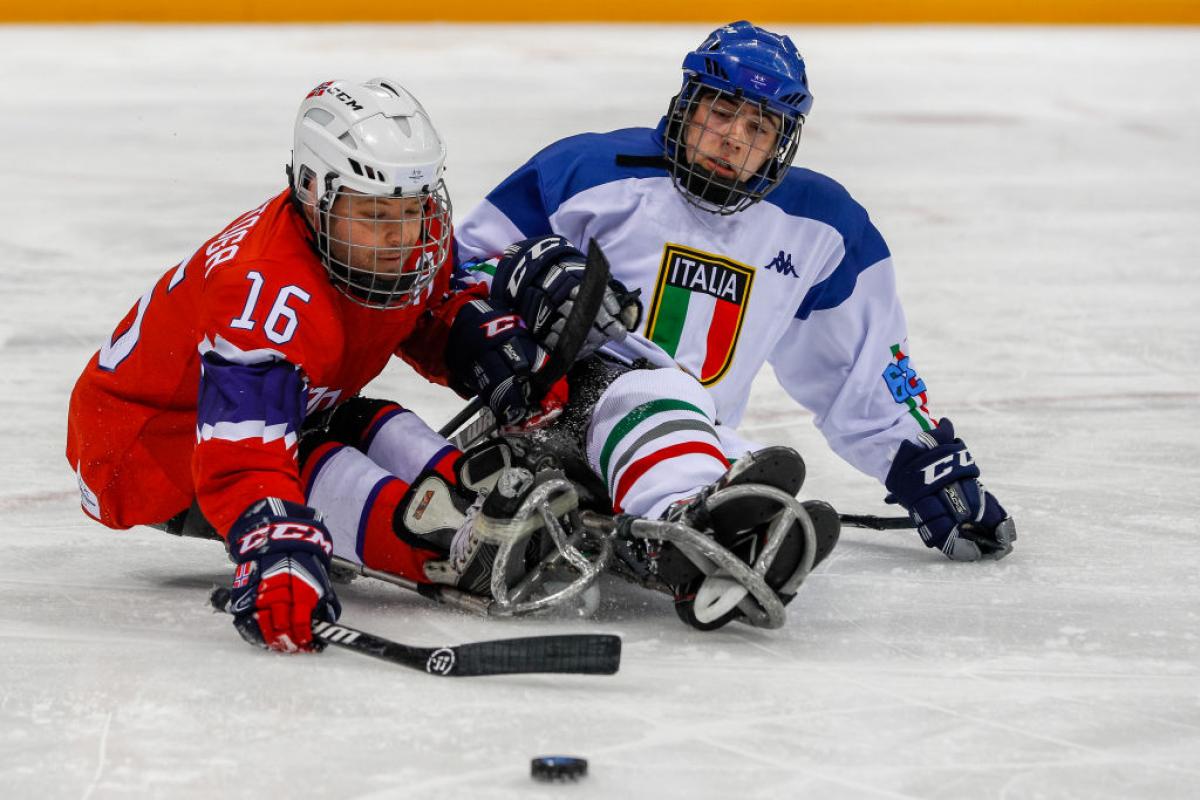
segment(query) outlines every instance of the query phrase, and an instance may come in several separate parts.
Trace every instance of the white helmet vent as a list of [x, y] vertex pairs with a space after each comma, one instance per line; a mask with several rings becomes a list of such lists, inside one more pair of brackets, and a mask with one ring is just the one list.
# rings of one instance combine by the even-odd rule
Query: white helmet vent
[[353, 136], [348, 132], [338, 137], [339, 141], [346, 145], [350, 149], [357, 150], [358, 146]]
[[325, 109], [317, 108], [311, 108], [305, 113], [305, 118], [313, 121], [322, 127], [327, 127], [334, 119], [334, 115]]
[[384, 79], [375, 79], [373, 82], [386, 91], [395, 97], [400, 98], [401, 96], [400, 92], [390, 83]]
[[375, 170], [369, 165], [360, 164], [360, 162], [351, 158], [348, 161], [355, 174], [365, 177], [372, 180], [376, 180], [382, 183], [387, 183], [387, 178], [385, 173], [381, 170]]

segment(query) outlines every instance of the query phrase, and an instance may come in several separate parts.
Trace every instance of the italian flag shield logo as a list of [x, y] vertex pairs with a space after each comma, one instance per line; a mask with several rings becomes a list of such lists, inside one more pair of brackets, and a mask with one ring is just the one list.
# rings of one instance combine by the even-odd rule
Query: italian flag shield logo
[[754, 269], [727, 258], [669, 243], [665, 247], [647, 324], [647, 337], [665, 351], [706, 386], [716, 383], [726, 374], [732, 362], [754, 278]]

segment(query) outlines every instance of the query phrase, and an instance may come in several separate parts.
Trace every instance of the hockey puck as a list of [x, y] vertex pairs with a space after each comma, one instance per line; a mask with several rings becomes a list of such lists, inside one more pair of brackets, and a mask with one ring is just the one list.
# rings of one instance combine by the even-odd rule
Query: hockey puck
[[544, 756], [531, 759], [531, 777], [536, 780], [546, 782], [574, 780], [584, 777], [587, 773], [588, 764], [586, 759], [570, 756]]

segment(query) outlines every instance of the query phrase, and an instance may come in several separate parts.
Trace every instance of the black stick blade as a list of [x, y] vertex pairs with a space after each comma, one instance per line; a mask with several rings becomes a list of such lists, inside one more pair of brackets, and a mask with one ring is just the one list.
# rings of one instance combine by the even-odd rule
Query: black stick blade
[[326, 643], [431, 674], [446, 677], [466, 677], [494, 675], [542, 673], [560, 673], [609, 675], [617, 672], [620, 661], [621, 639], [615, 635], [593, 634], [560, 635], [506, 639], [434, 648], [406, 645], [339, 624], [316, 622], [313, 626], [314, 635]]
[[864, 528], [876, 530], [911, 530], [916, 528], [909, 516], [884, 517], [869, 515], [861, 515], [843, 514], [838, 516], [843, 526]]
[[563, 673], [609, 675], [617, 673], [620, 665], [621, 640], [618, 636], [599, 634], [577, 634], [519, 638], [467, 644], [454, 648], [442, 648], [455, 651], [455, 663], [448, 674], [462, 676], [531, 673]]

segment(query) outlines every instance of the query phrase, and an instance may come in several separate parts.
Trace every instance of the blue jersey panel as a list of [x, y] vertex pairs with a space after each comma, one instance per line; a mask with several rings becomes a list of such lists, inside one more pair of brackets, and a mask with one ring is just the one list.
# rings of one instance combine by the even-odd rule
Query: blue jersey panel
[[554, 143], [538, 153], [491, 192], [486, 198], [500, 211], [527, 237], [551, 234], [549, 218], [564, 202], [583, 191], [607, 183], [632, 177], [657, 177], [666, 173], [665, 166], [625, 166], [616, 164], [618, 154], [644, 157], [662, 155], [662, 144], [657, 131], [649, 128], [630, 128], [607, 133], [589, 133], [572, 136]]
[[799, 319], [806, 319], [813, 311], [832, 308], [842, 303], [852, 294], [860, 272], [890, 256], [886, 243], [870, 221], [866, 212], [839, 183], [819, 173], [803, 168], [791, 169], [783, 183], [764, 200], [792, 216], [809, 218], [828, 225], [837, 230], [843, 239], [845, 252], [842, 260], [829, 277], [813, 286], [806, 295], [795, 315]]
[[273, 361], [247, 365], [230, 362], [213, 352], [204, 354], [197, 410], [197, 426], [246, 423], [261, 423], [263, 427], [278, 430], [277, 438], [296, 433], [304, 420], [306, 405], [306, 391], [300, 372], [288, 361]]
[[846, 239], [846, 251], [842, 260], [829, 277], [810, 288], [795, 315], [799, 320], [807, 319], [812, 312], [836, 307], [850, 297], [854, 290], [859, 276], [862, 272], [890, 255], [884, 239], [869, 220], [865, 220], [865, 226], [856, 239]]

